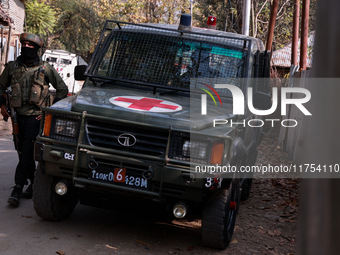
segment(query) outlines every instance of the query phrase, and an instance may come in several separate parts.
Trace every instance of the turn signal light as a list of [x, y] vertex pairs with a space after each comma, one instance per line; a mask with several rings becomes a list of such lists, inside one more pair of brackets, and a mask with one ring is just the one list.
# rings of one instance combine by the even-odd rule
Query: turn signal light
[[224, 144], [219, 142], [220, 143], [214, 143], [211, 154], [210, 163], [214, 165], [218, 164], [222, 164], [223, 155], [224, 151]]
[[46, 136], [50, 136], [51, 125], [52, 119], [52, 114], [49, 114], [45, 115], [44, 130], [44, 134], [42, 135]]

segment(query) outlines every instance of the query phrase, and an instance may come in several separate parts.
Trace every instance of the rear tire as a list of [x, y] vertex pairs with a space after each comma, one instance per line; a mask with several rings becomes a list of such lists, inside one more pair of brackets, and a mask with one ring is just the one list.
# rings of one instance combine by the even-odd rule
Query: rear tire
[[202, 240], [203, 244], [214, 248], [221, 249], [225, 249], [228, 245], [232, 238], [233, 233], [237, 215], [239, 207], [240, 195], [240, 188], [238, 180], [233, 180], [229, 188], [219, 191], [213, 199], [205, 206], [203, 210], [202, 225]]
[[39, 164], [35, 174], [35, 180], [33, 188], [33, 200], [34, 208], [38, 216], [39, 216], [45, 220], [58, 221], [67, 218], [73, 211], [75, 207], [78, 202], [78, 200], [73, 190], [69, 190], [65, 196], [61, 196], [55, 193], [55, 184], [57, 183], [58, 179], [52, 176], [47, 175], [43, 173], [41, 164]]

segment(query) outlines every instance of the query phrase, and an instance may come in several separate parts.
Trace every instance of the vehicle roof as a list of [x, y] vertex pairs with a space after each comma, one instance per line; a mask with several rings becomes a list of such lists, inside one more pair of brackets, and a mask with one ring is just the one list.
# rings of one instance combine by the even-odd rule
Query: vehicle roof
[[69, 52], [65, 50], [53, 49], [48, 49], [46, 50], [45, 50], [44, 54], [54, 55], [69, 57], [76, 57], [76, 54], [74, 53]]

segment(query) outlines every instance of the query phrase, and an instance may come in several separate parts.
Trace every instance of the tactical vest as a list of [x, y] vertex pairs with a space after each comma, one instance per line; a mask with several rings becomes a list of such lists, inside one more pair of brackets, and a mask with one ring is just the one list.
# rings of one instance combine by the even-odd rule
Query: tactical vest
[[28, 68], [22, 65], [18, 65], [18, 64], [15, 60], [10, 67], [11, 85], [12, 93], [11, 102], [14, 108], [19, 108], [24, 105], [29, 104], [35, 105], [39, 107], [47, 107], [51, 105], [50, 98], [48, 92], [49, 85], [44, 84], [45, 76], [45, 72], [44, 63], [38, 67]]

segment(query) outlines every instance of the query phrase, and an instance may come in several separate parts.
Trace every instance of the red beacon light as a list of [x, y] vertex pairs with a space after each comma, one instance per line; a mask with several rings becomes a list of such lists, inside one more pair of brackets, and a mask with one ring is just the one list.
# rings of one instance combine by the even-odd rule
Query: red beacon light
[[216, 24], [217, 18], [214, 16], [209, 16], [208, 18], [207, 25], [208, 29], [216, 29]]

